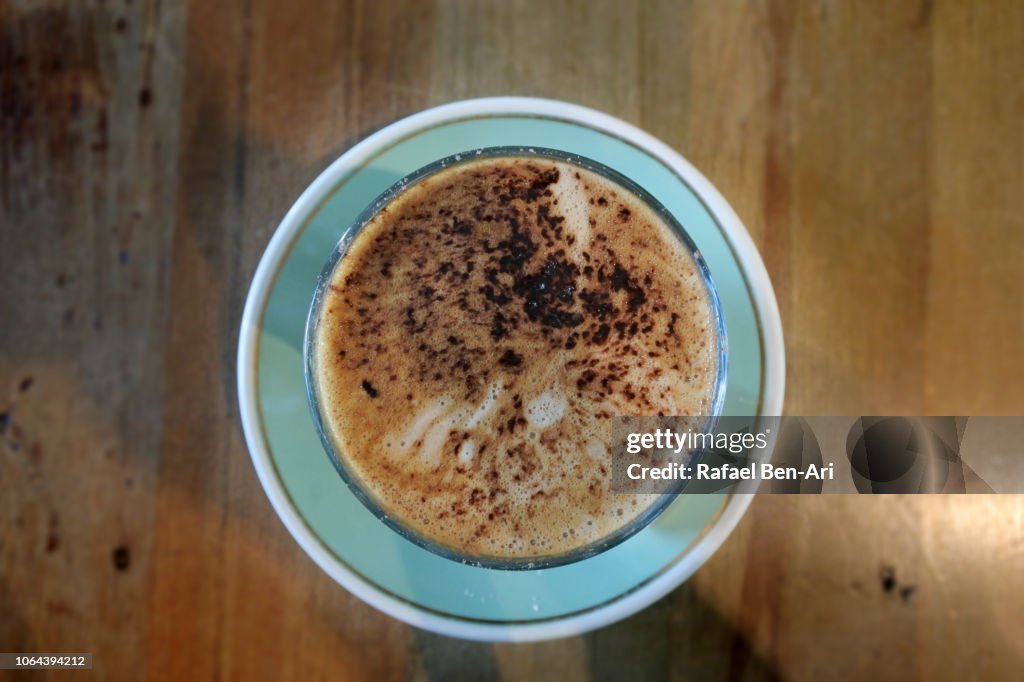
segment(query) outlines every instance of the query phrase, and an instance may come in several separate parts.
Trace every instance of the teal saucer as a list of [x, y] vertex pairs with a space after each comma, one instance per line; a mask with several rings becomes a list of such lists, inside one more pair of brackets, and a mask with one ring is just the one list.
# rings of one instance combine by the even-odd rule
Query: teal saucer
[[334, 246], [369, 202], [403, 176], [439, 158], [481, 147], [513, 145], [548, 147], [583, 155], [610, 166], [646, 189], [672, 212], [699, 248], [719, 291], [729, 343], [725, 414], [748, 415], [781, 413], [783, 364], [781, 332], [774, 296], [757, 253], [734, 213], [702, 176], [673, 152], [637, 129], [592, 110], [556, 102], [518, 98], [499, 98], [455, 103], [424, 112], [382, 129], [346, 153], [311, 185], [286, 216], [262, 259], [247, 301], [239, 347], [239, 391], [244, 431], [261, 481], [277, 513], [308, 554], [335, 579], [369, 603], [412, 624], [446, 634], [486, 640], [526, 640], [573, 634], [625, 617], [675, 587], [710, 556], [742, 514], [750, 496], [717, 494], [679, 496], [651, 525], [623, 543], [599, 555], [574, 564], [542, 570], [502, 571], [460, 564], [427, 551], [391, 531], [355, 498], [333, 467], [318, 438], [308, 409], [303, 378], [302, 344], [305, 319], [318, 276]]

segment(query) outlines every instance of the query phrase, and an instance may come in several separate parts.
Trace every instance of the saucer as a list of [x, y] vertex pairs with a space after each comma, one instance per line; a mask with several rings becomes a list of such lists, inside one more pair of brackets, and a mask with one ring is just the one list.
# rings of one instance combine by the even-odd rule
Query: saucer
[[257, 474], [277, 514], [304, 551], [337, 582], [373, 607], [415, 626], [450, 636], [489, 641], [528, 641], [575, 635], [625, 618], [670, 592], [702, 565], [732, 530], [750, 503], [750, 494], [696, 494], [679, 496], [654, 522], [628, 540], [592, 558], [552, 569], [503, 571], [462, 564], [424, 550], [388, 528], [357, 500], [333, 467], [318, 438], [305, 397], [302, 348], [305, 319], [317, 279], [330, 253], [364, 208], [398, 179], [440, 158], [482, 147], [535, 145], [579, 154], [610, 166], [643, 187], [670, 210], [697, 245], [718, 288], [727, 331], [729, 359], [724, 415], [782, 414], [784, 359], [781, 324], [773, 291], [756, 248], [732, 208], [697, 170], [663, 143], [627, 123], [591, 109], [556, 101], [527, 98], [489, 98], [457, 102], [424, 111], [384, 127], [347, 151], [307, 188], [282, 220], [259, 263], [243, 312], [238, 355], [238, 389], [243, 429]]

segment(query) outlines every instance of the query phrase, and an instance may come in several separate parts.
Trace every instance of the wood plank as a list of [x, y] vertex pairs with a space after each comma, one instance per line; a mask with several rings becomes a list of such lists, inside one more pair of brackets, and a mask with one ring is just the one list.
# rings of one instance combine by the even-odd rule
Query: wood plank
[[1024, 341], [1024, 267], [1024, 221], [1020, 194], [1024, 183], [1024, 88], [1018, 75], [1024, 60], [1020, 37], [1024, 34], [1024, 7], [1017, 3], [964, 6], [953, 2], [936, 6], [933, 54], [934, 115], [930, 133], [930, 214], [932, 218], [929, 239], [931, 266], [928, 275], [928, 323], [924, 331], [927, 374], [925, 393], [929, 412], [954, 414], [1024, 414], [1024, 364], [1019, 360]]
[[172, 63], [161, 69], [152, 68], [151, 54], [177, 52], [180, 27], [178, 12], [147, 2], [114, 9], [89, 1], [66, 7], [50, 2], [4, 4], [0, 10], [0, 90], [3, 98], [0, 146], [0, 411], [5, 414], [0, 443], [0, 647], [7, 651], [93, 651], [103, 676], [128, 679], [144, 668], [153, 521], [164, 391], [162, 365], [169, 271], [165, 255], [173, 221], [177, 104], [179, 73]]

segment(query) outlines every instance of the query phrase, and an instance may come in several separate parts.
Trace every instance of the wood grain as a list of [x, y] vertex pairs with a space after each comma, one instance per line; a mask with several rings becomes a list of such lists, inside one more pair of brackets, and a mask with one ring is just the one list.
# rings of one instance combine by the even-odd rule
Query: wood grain
[[[600, 108], [645, 128], [683, 153], [727, 195], [761, 249], [778, 294], [787, 341], [789, 413], [1021, 414], [1024, 410], [1024, 126], [1024, 4], [920, 0], [892, 3], [482, 1], [102, 1], [11, 0], [0, 9], [0, 651], [92, 650], [96, 679], [849, 679], [1009, 679], [1024, 666], [1024, 501], [1012, 496], [964, 498], [759, 498], [734, 535], [693, 579], [647, 611], [599, 632], [549, 643], [495, 646], [457, 641], [408, 628], [360, 603], [321, 573], [286, 534], [256, 482], [239, 428], [233, 366], [241, 307], [258, 258], [287, 207], [326, 164], [367, 133], [403, 115], [452, 99], [501, 94], [549, 96]], [[4, 675], [0, 679], [50, 679], [49, 673]]]

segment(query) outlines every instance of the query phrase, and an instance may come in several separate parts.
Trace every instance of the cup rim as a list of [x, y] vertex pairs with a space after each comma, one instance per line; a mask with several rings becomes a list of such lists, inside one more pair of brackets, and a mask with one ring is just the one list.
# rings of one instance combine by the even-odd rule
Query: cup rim
[[[547, 147], [506, 145], [476, 148], [449, 155], [418, 168], [395, 182], [367, 205], [346, 229], [332, 250], [316, 282], [307, 315], [302, 346], [305, 389], [310, 413], [320, 441], [333, 466], [353, 495], [378, 519], [403, 538], [435, 554], [459, 563], [498, 570], [531, 570], [558, 567], [591, 558], [622, 543], [651, 524], [683, 491], [687, 481], [678, 481], [630, 522], [595, 540], [567, 552], [535, 556], [509, 557], [461, 552], [452, 547], [432, 540], [387, 512], [382, 502], [362, 485], [359, 475], [352, 470], [332, 437], [323, 414], [317, 374], [315, 345], [325, 296], [336, 271], [358, 235], [389, 205], [418, 183], [449, 169], [484, 159], [503, 158], [534, 158], [563, 163], [593, 172], [617, 184], [651, 209], [667, 224], [692, 257], [703, 282], [716, 331], [717, 365], [713, 392], [702, 431], [712, 430], [721, 414], [727, 392], [728, 340], [723, 311], [717, 288], [708, 266], [688, 231], [667, 208], [639, 184], [608, 165], [581, 155]], [[691, 454], [691, 463], [697, 463], [705, 455], [703, 450]]]
[[263, 424], [258, 389], [259, 352], [264, 313], [286, 258], [306, 221], [342, 177], [377, 154], [379, 149], [437, 126], [482, 117], [534, 117], [584, 126], [631, 143], [669, 168], [699, 196], [727, 238], [748, 281], [758, 323], [763, 356], [761, 413], [782, 414], [785, 389], [785, 354], [781, 319], [772, 284], [754, 243], [739, 217], [717, 189], [683, 156], [653, 135], [615, 116], [577, 104], [546, 98], [501, 96], [453, 101], [419, 111], [383, 127], [350, 147], [310, 183], [279, 222], [255, 270], [241, 318], [236, 371], [240, 421], [255, 472], [274, 511], [296, 543], [331, 578], [365, 603], [407, 624], [444, 635], [486, 642], [523, 642], [547, 640], [584, 633], [628, 617], [666, 595], [702, 567], [736, 527], [754, 497], [745, 490], [729, 496], [695, 542], [649, 580], [607, 602], [594, 605], [585, 611], [528, 623], [476, 621], [452, 614], [438, 613], [390, 593], [337, 558], [304, 518], [279, 476]]

